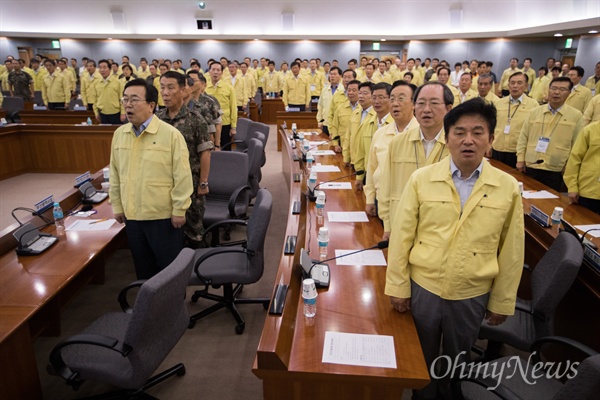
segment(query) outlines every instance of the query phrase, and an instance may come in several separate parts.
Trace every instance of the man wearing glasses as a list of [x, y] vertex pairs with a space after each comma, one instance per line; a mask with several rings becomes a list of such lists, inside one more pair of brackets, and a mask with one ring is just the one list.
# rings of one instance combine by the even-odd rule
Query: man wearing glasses
[[184, 236], [182, 227], [185, 223], [186, 210], [190, 207], [193, 188], [188, 149], [184, 138], [180, 132], [175, 128], [153, 115], [158, 99], [158, 93], [155, 87], [146, 83], [144, 79], [138, 78], [126, 83], [121, 103], [130, 122], [116, 129], [112, 142], [110, 162], [110, 197], [115, 219], [121, 223], [126, 223], [126, 232], [138, 279], [148, 279], [169, 265], [176, 257], [183, 247]]
[[523, 125], [517, 144], [517, 162], [516, 167], [520, 171], [557, 191], [561, 191], [563, 184], [562, 172], [564, 169], [573, 145], [583, 125], [582, 113], [565, 103], [571, 92], [573, 84], [568, 77], [553, 78], [549, 86], [548, 105], [542, 105], [532, 110]]

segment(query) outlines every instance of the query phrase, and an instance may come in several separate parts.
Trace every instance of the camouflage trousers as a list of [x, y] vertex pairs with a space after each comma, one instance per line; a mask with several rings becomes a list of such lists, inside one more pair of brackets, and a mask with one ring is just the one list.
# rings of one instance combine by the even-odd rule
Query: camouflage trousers
[[197, 189], [194, 189], [194, 192], [191, 197], [191, 204], [186, 213], [186, 221], [184, 226], [185, 246], [195, 249], [205, 247], [203, 240], [205, 231], [203, 225], [203, 220], [205, 209], [205, 203], [204, 205], [205, 195], [197, 195]]

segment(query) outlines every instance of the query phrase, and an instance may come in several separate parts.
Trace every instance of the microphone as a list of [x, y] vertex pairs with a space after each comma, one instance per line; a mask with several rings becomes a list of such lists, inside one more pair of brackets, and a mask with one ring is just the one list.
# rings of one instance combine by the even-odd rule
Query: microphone
[[324, 287], [329, 287], [330, 281], [330, 271], [329, 266], [325, 262], [336, 260], [336, 259], [374, 249], [383, 249], [388, 248], [389, 244], [388, 240], [377, 242], [376, 245], [339, 256], [334, 257], [321, 261], [311, 259], [307, 251], [302, 247], [300, 258], [304, 279], [309, 278], [313, 279], [317, 287], [321, 288]]
[[360, 175], [364, 174], [364, 170], [358, 170], [351, 174], [347, 175], [334, 179], [317, 184], [311, 191], [310, 187], [309, 186], [307, 194], [310, 201], [312, 202], [316, 201], [316, 197], [314, 193], [320, 185], [340, 180], [346, 178], [351, 177], [356, 175]]
[[339, 135], [332, 138], [330, 139], [325, 142], [311, 147], [306, 150], [305, 151], [303, 147], [301, 147], [302, 155], [302, 160], [305, 161], [306, 161], [306, 157], [307, 153], [321, 146], [331, 142], [335, 140], [339, 140], [340, 138], [340, 136]]

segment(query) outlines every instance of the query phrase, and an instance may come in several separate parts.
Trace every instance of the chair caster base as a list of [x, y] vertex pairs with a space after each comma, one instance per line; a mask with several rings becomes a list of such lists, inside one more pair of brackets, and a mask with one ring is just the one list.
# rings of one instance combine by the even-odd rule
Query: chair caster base
[[245, 327], [245, 323], [241, 323], [241, 324], [236, 325], [235, 330], [236, 334], [241, 335], [244, 331]]

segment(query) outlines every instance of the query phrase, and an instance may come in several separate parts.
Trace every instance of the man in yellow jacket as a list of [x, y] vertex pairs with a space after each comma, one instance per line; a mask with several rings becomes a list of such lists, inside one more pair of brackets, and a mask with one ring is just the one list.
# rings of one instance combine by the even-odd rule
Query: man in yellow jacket
[[[416, 171], [409, 179], [396, 212], [389, 248], [385, 293], [390, 296], [393, 307], [400, 312], [411, 310], [427, 366], [429, 370], [441, 353], [450, 365], [441, 360], [442, 371], [469, 361], [470, 349], [477, 339], [480, 326], [484, 318], [493, 326], [502, 324], [509, 315], [513, 315], [524, 257], [524, 229], [522, 200], [516, 179], [492, 166], [483, 159], [493, 140], [496, 113], [494, 106], [479, 99], [473, 99], [450, 111], [444, 119], [444, 129], [450, 156], [435, 164]], [[449, 393], [448, 383], [433, 374], [431, 383], [416, 393], [423, 399], [445, 398]]]
[[600, 95], [600, 62], [598, 62], [595, 67], [595, 71], [594, 75], [589, 77], [585, 82], [585, 86], [592, 91], [592, 96]]
[[568, 196], [572, 203], [578, 203], [600, 215], [600, 121], [587, 125], [579, 135], [573, 147], [565, 169], [564, 180], [568, 189]]
[[95, 87], [96, 83], [102, 79], [101, 75], [99, 73], [96, 68], [96, 63], [92, 60], [88, 60], [86, 64], [86, 74], [82, 74], [80, 86], [81, 96], [84, 106], [86, 106], [89, 111], [93, 110], [93, 106], [96, 101], [96, 92]]
[[[346, 165], [350, 166], [351, 159], [350, 154], [350, 134], [349, 130], [351, 117], [356, 109], [360, 109], [358, 102], [358, 94], [360, 81], [354, 79], [345, 84], [345, 91], [339, 93], [340, 88], [333, 97], [339, 100], [335, 113], [330, 113], [329, 126], [329, 134], [332, 139], [339, 136], [340, 140], [333, 140], [336, 153], [342, 151], [343, 160]], [[335, 104], [332, 99], [331, 107], [333, 108]], [[349, 71], [353, 73], [348, 75], [353, 76], [355, 72]]]
[[573, 87], [569, 96], [566, 101], [566, 104], [578, 110], [582, 113], [585, 111], [593, 96], [591, 90], [584, 86], [580, 84], [580, 83], [584, 76], [584, 69], [579, 66], [573, 66], [569, 71], [567, 75], [573, 84]]
[[111, 74], [109, 61], [103, 59], [98, 62], [98, 70], [101, 76], [100, 80], [96, 82], [94, 86], [96, 91], [95, 100], [93, 107], [96, 118], [101, 124], [119, 124], [126, 121], [125, 111], [121, 103], [121, 85], [117, 77]]
[[311, 97], [310, 92], [310, 85], [308, 81], [300, 72], [300, 64], [296, 61], [291, 64], [292, 75], [284, 80], [283, 89], [283, 102], [287, 110], [289, 108], [297, 108], [300, 112], [310, 108]]
[[153, 115], [159, 95], [153, 85], [149, 85], [142, 79], [135, 79], [125, 85], [123, 101], [129, 123], [118, 128], [113, 135], [110, 162], [110, 174], [111, 180], [110, 195], [113, 212], [116, 220], [121, 223], [126, 223], [125, 228], [138, 279], [148, 279], [169, 265], [177, 256], [183, 247], [184, 236], [182, 227], [185, 223], [186, 210], [190, 207], [193, 188], [188, 149], [183, 135], [175, 128]]
[[44, 64], [48, 73], [44, 78], [44, 84], [42, 88], [42, 95], [44, 103], [49, 110], [64, 109], [68, 109], [71, 95], [70, 88], [70, 84], [65, 78], [57, 69], [55, 60], [47, 59]]

